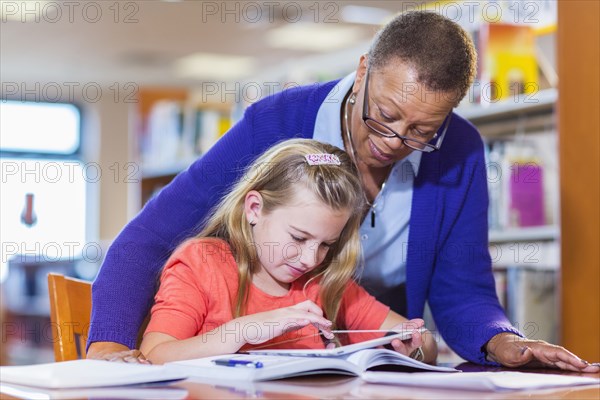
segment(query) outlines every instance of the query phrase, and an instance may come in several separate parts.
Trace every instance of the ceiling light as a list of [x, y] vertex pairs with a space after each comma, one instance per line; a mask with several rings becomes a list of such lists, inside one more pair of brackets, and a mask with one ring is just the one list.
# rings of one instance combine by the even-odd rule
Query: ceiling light
[[26, 1], [14, 1], [0, 0], [0, 22], [3, 23], [8, 21], [29, 22], [36, 22], [38, 23], [45, 20], [47, 22], [55, 22], [61, 18], [62, 12], [61, 5], [56, 2], [51, 2], [48, 0], [41, 0], [25, 2]]
[[341, 19], [346, 22], [353, 23], [376, 25], [380, 25], [393, 14], [389, 11], [384, 9], [373, 7], [349, 5], [342, 8], [341, 13]]
[[352, 26], [330, 25], [319, 25], [307, 23], [297, 23], [285, 25], [267, 32], [267, 42], [271, 47], [295, 50], [315, 51], [324, 52], [349, 47], [362, 38], [362, 29]]
[[230, 80], [250, 76], [255, 72], [256, 61], [253, 57], [208, 53], [195, 53], [181, 58], [175, 62], [175, 71], [178, 76], [184, 78], [192, 78], [201, 80], [212, 79]]

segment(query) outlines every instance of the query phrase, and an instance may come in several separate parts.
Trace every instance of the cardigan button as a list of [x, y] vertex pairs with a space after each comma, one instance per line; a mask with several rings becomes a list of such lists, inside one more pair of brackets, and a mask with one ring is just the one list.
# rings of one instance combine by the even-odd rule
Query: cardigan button
[[368, 239], [368, 235], [367, 234], [363, 234], [361, 237], [362, 240], [366, 240]]

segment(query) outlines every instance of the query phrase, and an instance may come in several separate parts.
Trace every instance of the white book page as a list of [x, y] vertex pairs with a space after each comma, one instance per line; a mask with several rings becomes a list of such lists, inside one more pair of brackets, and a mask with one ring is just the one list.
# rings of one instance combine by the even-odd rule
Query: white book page
[[[381, 336], [383, 331], [377, 330], [378, 337], [368, 340], [361, 341], [356, 343], [347, 344], [337, 347], [321, 349], [294, 348], [286, 349], [271, 349], [265, 348], [250, 350], [247, 352], [252, 354], [311, 357], [337, 357], [350, 354], [361, 350], [373, 348], [391, 343], [395, 339], [406, 340], [412, 336], [412, 331], [399, 331], [387, 336]], [[340, 333], [346, 333], [351, 332], [355, 334], [362, 333], [363, 335], [374, 332], [369, 330], [356, 330], [352, 331], [333, 331]], [[420, 330], [423, 332], [424, 328]]]
[[[340, 373], [344, 371], [350, 372], [355, 375], [360, 375], [361, 371], [354, 365], [340, 358], [320, 357], [296, 357], [248, 354], [230, 354], [175, 362], [165, 364], [169, 367], [185, 373], [192, 377], [205, 378], [212, 378], [220, 380], [233, 379], [252, 381], [275, 379], [292, 376], [324, 373], [328, 371]], [[259, 362], [263, 365], [259, 368], [240, 366], [228, 366], [218, 365], [213, 362], [218, 359], [239, 360]]]
[[369, 368], [382, 365], [400, 365], [424, 370], [428, 370], [442, 372], [455, 372], [459, 371], [453, 368], [436, 366], [423, 363], [400, 353], [391, 350], [383, 349], [367, 349], [345, 356], [345, 359], [350, 362], [359, 366], [362, 371], [365, 371]]

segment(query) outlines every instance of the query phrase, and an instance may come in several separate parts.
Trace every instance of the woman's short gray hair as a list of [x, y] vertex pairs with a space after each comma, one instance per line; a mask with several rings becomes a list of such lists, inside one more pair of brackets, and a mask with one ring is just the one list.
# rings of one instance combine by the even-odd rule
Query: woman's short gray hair
[[425, 11], [411, 11], [397, 16], [379, 31], [372, 44], [368, 54], [369, 67], [375, 69], [386, 66], [391, 62], [399, 60], [414, 68], [418, 76], [418, 83], [424, 84], [430, 90], [456, 93], [456, 101], [457, 105], [466, 94], [474, 79], [476, 73], [477, 57], [475, 48], [472, 40], [466, 32], [456, 23], [437, 13]]

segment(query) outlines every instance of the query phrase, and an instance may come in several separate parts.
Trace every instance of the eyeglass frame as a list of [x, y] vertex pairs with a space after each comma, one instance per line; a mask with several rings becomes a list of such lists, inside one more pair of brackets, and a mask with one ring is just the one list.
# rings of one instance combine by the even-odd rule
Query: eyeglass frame
[[[381, 136], [389, 138], [396, 137], [401, 140], [404, 145], [410, 148], [421, 152], [428, 153], [440, 150], [443, 141], [449, 126], [452, 114], [451, 112], [447, 115], [442, 124], [443, 128], [442, 134], [438, 136], [439, 129], [430, 140], [430, 141], [437, 137], [438, 138], [435, 144], [426, 143], [401, 135], [387, 125], [369, 116], [368, 113], [369, 109], [368, 104], [368, 99], [369, 69], [367, 69], [365, 80], [365, 84], [363, 102], [362, 119], [366, 126]], [[370, 120], [390, 131], [393, 134], [389, 135], [385, 134], [374, 128], [367, 122]], [[409, 145], [410, 142], [418, 143], [424, 146], [423, 148], [412, 147], [416, 145]]]

